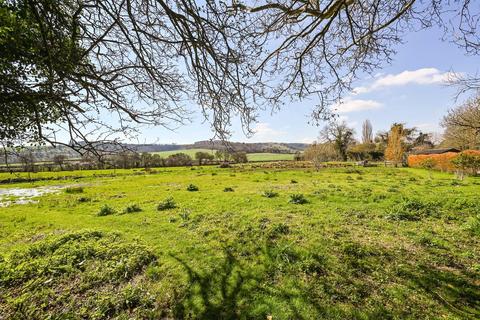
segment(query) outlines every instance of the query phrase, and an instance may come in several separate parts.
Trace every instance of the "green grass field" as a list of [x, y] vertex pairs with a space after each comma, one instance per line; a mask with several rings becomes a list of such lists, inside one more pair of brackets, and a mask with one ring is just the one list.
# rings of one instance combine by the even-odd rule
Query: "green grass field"
[[249, 153], [251, 154], [247, 154], [247, 156], [248, 160], [253, 162], [260, 161], [274, 161], [293, 160], [294, 158], [294, 154], [288, 154], [268, 153]]
[[195, 156], [195, 153], [198, 152], [206, 152], [211, 154], [215, 154], [215, 150], [207, 149], [202, 149], [198, 148], [200, 149], [186, 149], [178, 150], [166, 151], [156, 152], [152, 152], [152, 154], [157, 154], [164, 158], [165, 158], [171, 155], [179, 153], [183, 153], [188, 155], [192, 157], [194, 160]]
[[[147, 173], [141, 170], [115, 170], [48, 173], [30, 175], [39, 181], [0, 185], [0, 201], [15, 200], [16, 196], [1, 197], [8, 188], [26, 189], [50, 186], [71, 186], [33, 199], [39, 202], [0, 208], [0, 319], [266, 319], [268, 315], [275, 319], [480, 319], [480, 178], [469, 177], [462, 181], [455, 180], [451, 174], [404, 168], [330, 168], [317, 172], [311, 169], [277, 169], [267, 164], [256, 168], [248, 165], [225, 169], [213, 167], [163, 168]], [[0, 179], [4, 181], [11, 175], [2, 173]]]
[[[274, 161], [289, 160], [293, 160], [295, 154], [289, 154], [267, 153], [251, 153], [247, 155], [248, 160], [253, 162], [260, 161]], [[184, 150], [165, 151], [159, 152], [154, 152], [154, 154], [158, 154], [162, 157], [166, 158], [170, 155], [178, 153], [183, 153], [187, 154], [193, 158], [195, 157], [195, 153], [200, 151], [203, 152], [207, 152], [215, 155], [215, 150], [203, 149], [186, 149]]]

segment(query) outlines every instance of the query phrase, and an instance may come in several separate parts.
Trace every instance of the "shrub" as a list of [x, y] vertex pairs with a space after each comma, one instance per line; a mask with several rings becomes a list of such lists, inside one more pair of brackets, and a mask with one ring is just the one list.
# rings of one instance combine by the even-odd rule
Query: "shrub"
[[176, 208], [176, 204], [173, 198], [174, 197], [169, 197], [167, 198], [158, 204], [157, 209], [158, 211], [162, 211]]
[[234, 192], [234, 189], [230, 187], [225, 187], [223, 191], [226, 192]]
[[188, 166], [192, 165], [192, 158], [188, 155], [184, 153], [178, 153], [170, 155], [166, 158], [166, 162], [167, 166]]
[[97, 216], [104, 216], [111, 215], [116, 213], [116, 210], [113, 208], [106, 204], [105, 203], [97, 214]]
[[237, 163], [247, 163], [248, 161], [247, 155], [246, 152], [235, 152], [231, 154], [233, 160]]
[[80, 186], [75, 186], [71, 187], [67, 187], [65, 190], [66, 193], [71, 194], [75, 194], [82, 193], [84, 192], [84, 188]]
[[142, 211], [141, 207], [137, 204], [132, 204], [128, 206], [123, 210], [123, 213], [133, 213], [140, 212]]
[[291, 195], [290, 196], [289, 203], [296, 204], [303, 204], [308, 203], [308, 201], [304, 196], [303, 194], [293, 194]]
[[453, 165], [458, 169], [465, 173], [469, 173], [473, 175], [476, 175], [480, 169], [480, 151], [479, 153], [469, 152], [471, 153], [464, 152], [462, 153], [452, 160]]
[[425, 169], [433, 169], [436, 165], [436, 160], [430, 157], [425, 159], [420, 162], [420, 166]]
[[270, 190], [267, 190], [262, 193], [263, 198], [264, 197], [269, 198], [273, 198], [278, 196], [278, 193], [274, 191]]
[[190, 192], [194, 191], [198, 191], [199, 189], [196, 185], [190, 184], [187, 186], [187, 191], [192, 191]]

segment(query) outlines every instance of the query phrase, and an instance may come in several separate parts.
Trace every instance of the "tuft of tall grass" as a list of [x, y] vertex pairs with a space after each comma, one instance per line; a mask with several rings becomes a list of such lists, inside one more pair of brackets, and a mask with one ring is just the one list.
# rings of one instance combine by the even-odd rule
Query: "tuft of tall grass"
[[174, 197], [168, 197], [157, 205], [157, 209], [158, 211], [162, 211], [176, 208], [176, 204], [173, 198]]

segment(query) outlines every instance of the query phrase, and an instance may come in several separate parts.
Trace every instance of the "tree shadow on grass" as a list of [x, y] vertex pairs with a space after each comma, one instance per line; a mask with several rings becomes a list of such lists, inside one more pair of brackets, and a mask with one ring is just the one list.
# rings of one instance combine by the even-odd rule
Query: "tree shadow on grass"
[[[176, 305], [173, 311], [175, 319], [193, 318], [198, 319], [241, 319], [252, 318], [265, 319], [281, 305], [284, 313], [280, 318], [285, 318], [304, 319], [312, 318], [305, 315], [303, 310], [307, 309], [318, 315], [322, 313], [322, 309], [309, 294], [309, 290], [300, 284], [287, 288], [275, 287], [269, 277], [268, 267], [264, 264], [260, 264], [253, 267], [244, 265], [228, 249], [224, 249], [224, 258], [208, 271], [199, 271], [197, 267], [176, 256], [171, 256], [182, 265], [188, 277], [188, 286]], [[266, 253], [266, 258], [271, 258], [270, 253]], [[271, 250], [267, 246], [266, 251]]]
[[226, 251], [224, 261], [216, 265], [211, 271], [203, 273], [194, 269], [190, 264], [175, 256], [171, 256], [182, 265], [188, 276], [188, 288], [180, 303], [178, 303], [174, 311], [175, 317], [179, 319], [194, 317], [200, 319], [231, 319], [238, 318], [239, 314], [245, 306], [244, 303], [248, 296], [248, 292], [251, 286], [248, 286], [248, 282], [255, 282], [255, 278], [251, 275], [245, 272], [240, 266], [237, 259], [230, 252]]
[[448, 310], [464, 319], [480, 319], [480, 280], [479, 275], [470, 272], [457, 270], [432, 268], [428, 266], [420, 266], [418, 272], [405, 274], [413, 282], [415, 286], [424, 290], [431, 298], [444, 306]]
[[[329, 269], [321, 255], [308, 254], [308, 259], [293, 247], [285, 247], [279, 243], [268, 241], [257, 253], [256, 259], [247, 261], [232, 248], [223, 249], [221, 258], [212, 265], [202, 265], [173, 256], [182, 266], [187, 276], [187, 286], [173, 307], [173, 314], [175, 319], [266, 319], [269, 314], [275, 319], [384, 319], [408, 317], [403, 304], [389, 304], [391, 297], [387, 294], [376, 297], [368, 294], [356, 302], [348, 300], [338, 304], [332, 303], [332, 297], [341, 293], [334, 288], [338, 285], [348, 284], [352, 277], [356, 277], [353, 272], [344, 274], [345, 278], [339, 273], [337, 278], [331, 277], [334, 270]], [[418, 316], [456, 316], [462, 319], [480, 319], [480, 287], [477, 273], [448, 268], [435, 268], [425, 265], [401, 271], [395, 280], [410, 285], [409, 293], [423, 298], [417, 301], [420, 305], [416, 304], [413, 309]], [[314, 283], [301, 281], [305, 277], [313, 279]], [[377, 283], [377, 293], [381, 294], [381, 285]], [[355, 291], [348, 291], [344, 294], [355, 294]], [[425, 300], [429, 302], [423, 306]]]

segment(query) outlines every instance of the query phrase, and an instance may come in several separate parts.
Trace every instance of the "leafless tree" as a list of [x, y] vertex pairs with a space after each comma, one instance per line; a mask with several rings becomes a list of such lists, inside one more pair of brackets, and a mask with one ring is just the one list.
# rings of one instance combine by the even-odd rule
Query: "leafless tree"
[[[7, 4], [21, 3], [30, 9], [40, 30], [39, 45], [43, 63], [47, 71], [44, 77], [21, 82], [22, 86], [12, 86], [2, 92], [2, 106], [17, 106], [26, 101], [15, 91], [20, 87], [30, 93], [26, 110], [34, 110], [29, 113], [19, 113], [22, 126], [21, 137], [55, 144], [69, 137], [69, 145], [84, 153], [119, 140], [125, 134], [134, 134], [139, 125], [150, 125], [174, 128], [188, 121], [191, 109], [184, 107], [195, 101], [219, 138], [228, 139], [232, 117], [239, 117], [247, 135], [259, 109], [268, 108], [275, 110], [288, 100], [317, 96], [320, 102], [312, 111], [312, 120], [316, 122], [330, 118], [329, 105], [339, 100], [351, 87], [352, 82], [362, 74], [372, 72], [392, 59], [395, 47], [407, 31], [437, 24], [445, 28], [445, 38], [463, 47], [469, 54], [479, 54], [478, 15], [479, 9], [474, 1], [421, 0], [294, 0], [233, 2], [207, 1], [201, 4], [190, 0], [116, 0], [52, 1], [6, 0]], [[17, 132], [9, 126], [1, 129], [6, 133], [1, 139], [8, 139]], [[63, 50], [66, 44], [75, 43], [69, 50]], [[18, 116], [12, 108], [6, 110]], [[67, 35], [72, 41], [64, 41]]]
[[445, 129], [443, 144], [463, 149], [470, 148], [477, 148], [480, 144], [480, 96], [477, 96], [468, 100], [463, 104], [449, 111], [442, 121], [442, 125]]
[[61, 171], [62, 169], [63, 171], [63, 166], [65, 162], [67, 156], [60, 154], [53, 156], [53, 162], [54, 164], [59, 166]]
[[364, 121], [362, 127], [362, 141], [364, 144], [368, 144], [373, 143], [373, 131], [371, 123], [368, 119]]
[[443, 120], [442, 125], [446, 127], [451, 126], [455, 126], [473, 130], [480, 134], [480, 94], [474, 98], [470, 99], [460, 106], [456, 108], [450, 110]]
[[18, 156], [23, 168], [23, 171], [28, 172], [34, 172], [35, 168], [35, 158], [31, 150], [23, 150]]
[[339, 160], [338, 154], [333, 143], [327, 142], [323, 143], [314, 143], [307, 148], [304, 152], [304, 159], [308, 161], [312, 161], [312, 162], [317, 171], [322, 167], [324, 162], [328, 161], [332, 161]]
[[347, 150], [349, 146], [355, 142], [354, 136], [355, 132], [354, 129], [349, 127], [345, 121], [341, 122], [336, 121], [332, 121], [320, 131], [319, 141], [323, 143], [328, 143], [332, 144], [339, 157], [343, 161], [347, 161]]

